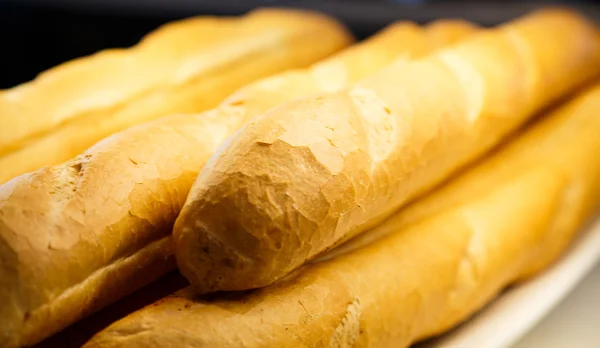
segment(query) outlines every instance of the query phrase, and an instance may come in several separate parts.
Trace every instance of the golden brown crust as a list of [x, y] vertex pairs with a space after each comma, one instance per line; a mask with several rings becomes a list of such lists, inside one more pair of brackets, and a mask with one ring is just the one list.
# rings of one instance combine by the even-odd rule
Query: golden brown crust
[[[242, 89], [230, 97], [217, 108], [199, 115], [175, 115], [134, 127], [105, 139], [74, 160], [19, 177], [0, 187], [0, 241], [8, 240], [8, 248], [15, 251], [19, 259], [9, 259], [1, 275], [14, 277], [0, 289], [0, 301], [16, 305], [9, 316], [1, 316], [0, 328], [15, 324], [16, 330], [0, 331], [0, 337], [30, 343], [66, 324], [162, 274], [172, 265], [168, 262], [157, 268], [154, 262], [170, 255], [168, 243], [152, 252], [149, 247], [163, 241], [168, 234], [197, 173], [221, 142], [249, 119], [282, 102], [317, 91], [338, 89], [379, 69], [395, 59], [406, 60], [414, 51], [431, 49], [423, 30], [414, 24], [404, 23], [393, 26], [374, 38], [351, 48], [306, 70], [294, 70], [261, 80]], [[301, 45], [296, 47], [305, 56], [312, 52], [315, 61], [321, 54], [327, 44], [332, 51], [338, 46], [327, 43], [323, 36], [340, 34], [318, 30], [318, 46], [313, 35], [305, 37], [315, 51]], [[55, 321], [56, 327], [38, 331], [31, 337], [15, 337], [23, 324], [34, 331], [39, 321], [24, 312], [38, 313], [38, 318], [61, 317], [65, 321]], [[90, 303], [85, 296], [97, 298], [100, 303]], [[67, 290], [77, 287], [81, 292]]]
[[472, 23], [464, 20], [456, 19], [439, 19], [428, 24], [426, 32], [429, 44], [435, 47], [440, 48], [449, 46], [449, 44], [461, 42], [464, 38], [473, 33], [474, 27]]
[[198, 176], [174, 228], [175, 251], [180, 270], [200, 292], [249, 289], [267, 285], [333, 246], [374, 226], [410, 200], [422, 194], [471, 161], [482, 155], [539, 111], [600, 73], [600, 41], [594, 25], [575, 13], [559, 10], [546, 10], [481, 33], [466, 41], [410, 64], [396, 64], [342, 92], [307, 97], [278, 107], [247, 125], [216, 153]]
[[[127, 50], [108, 50], [63, 64], [42, 74], [30, 82], [0, 93], [0, 184], [17, 175], [71, 159], [104, 137], [130, 126], [170, 114], [198, 112], [214, 107], [224, 98], [240, 87], [256, 79], [290, 68], [302, 67], [314, 62], [314, 56], [322, 58], [349, 44], [352, 38], [338, 22], [316, 13], [288, 10], [262, 9], [237, 19], [232, 18], [200, 17], [169, 24], [148, 35], [137, 45]], [[326, 33], [318, 46], [307, 38], [315, 35], [314, 29]]]
[[[222, 140], [231, 133], [239, 120], [236, 113], [225, 107], [219, 112], [210, 112], [200, 115], [176, 115], [132, 128], [101, 141], [82, 155], [65, 163], [20, 176], [0, 186], [0, 303], [4, 303], [0, 317], [0, 347], [32, 344], [73, 322], [159, 277], [174, 267], [169, 233], [190, 186], [202, 165]], [[251, 45], [262, 40], [274, 45], [268, 49], [251, 53], [253, 63], [239, 66], [218, 78], [204, 80], [218, 94], [225, 85], [292, 67], [301, 67], [325, 57], [348, 43], [347, 32], [332, 19], [308, 13], [268, 10], [250, 15], [252, 25], [265, 29], [244, 33]], [[236, 74], [251, 68], [257, 70], [243, 77]], [[246, 23], [236, 30], [250, 29]], [[271, 66], [260, 68], [257, 64], [267, 64]], [[152, 35], [167, 35], [160, 31]], [[226, 40], [219, 45], [228, 45]]]
[[547, 266], [561, 254], [575, 234], [598, 211], [600, 200], [600, 162], [588, 160], [600, 151], [600, 118], [596, 117], [600, 104], [600, 84], [597, 84], [539, 122], [497, 152], [468, 171], [346, 246], [346, 251], [326, 261], [307, 264], [288, 277], [266, 288], [252, 291], [201, 297], [190, 287], [132, 314], [113, 324], [90, 340], [84, 348], [157, 347], [161, 346], [222, 348], [229, 347], [401, 347], [451, 328], [467, 318], [496, 296], [504, 287]]

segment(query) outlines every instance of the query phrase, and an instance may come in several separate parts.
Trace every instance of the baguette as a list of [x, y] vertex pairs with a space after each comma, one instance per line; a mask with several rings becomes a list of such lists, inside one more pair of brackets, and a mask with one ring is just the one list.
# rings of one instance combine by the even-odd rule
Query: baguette
[[[203, 111], [213, 107], [238, 88], [254, 80], [286, 69], [303, 67], [348, 45], [352, 39], [346, 29], [332, 19], [316, 13], [289, 10], [261, 9], [237, 19], [232, 18], [200, 17], [169, 24], [148, 35], [137, 45], [130, 49], [108, 50], [63, 64], [42, 74], [31, 82], [0, 92], [0, 183], [23, 173], [71, 159], [101, 139], [129, 126], [170, 114]], [[313, 44], [317, 37], [320, 44]]]
[[[0, 302], [8, 305], [0, 307], [0, 346], [27, 345], [35, 343], [75, 321], [161, 276], [175, 266], [172, 254], [170, 233], [176, 217], [198, 172], [220, 143], [234, 132], [248, 119], [281, 102], [310, 93], [341, 88], [348, 82], [353, 82], [397, 59], [404, 60], [435, 48], [428, 44], [428, 31], [409, 23], [401, 23], [391, 27], [371, 40], [351, 48], [306, 70], [296, 70], [259, 81], [239, 91], [217, 108], [199, 115], [175, 115], [132, 128], [105, 139], [74, 160], [15, 178], [0, 187]], [[466, 35], [475, 28], [459, 22], [444, 22], [448, 30]]]
[[600, 72], [600, 40], [595, 26], [576, 14], [565, 10], [547, 9], [477, 35], [457, 45], [405, 66], [393, 65], [344, 91], [308, 97], [276, 108], [247, 125], [216, 152], [198, 176], [174, 227], [174, 246], [178, 265], [183, 275], [202, 293], [226, 290], [242, 290], [266, 286], [328, 249], [374, 226], [409, 201], [429, 190], [463, 166], [485, 153], [538, 112]]
[[[93, 337], [83, 348], [156, 347], [243, 347], [247, 348], [270, 347], [403, 347], [454, 327], [480, 309], [508, 285], [538, 272], [557, 259], [578, 231], [598, 210], [600, 199], [600, 162], [589, 159], [600, 152], [600, 83], [570, 101], [484, 161], [423, 199], [418, 201], [350, 244], [358, 243], [361, 248], [346, 247], [346, 251], [326, 261], [310, 263], [269, 287], [243, 293], [213, 295], [201, 298], [190, 286], [116, 322]], [[358, 240], [376, 234], [380, 238], [363, 244]]]

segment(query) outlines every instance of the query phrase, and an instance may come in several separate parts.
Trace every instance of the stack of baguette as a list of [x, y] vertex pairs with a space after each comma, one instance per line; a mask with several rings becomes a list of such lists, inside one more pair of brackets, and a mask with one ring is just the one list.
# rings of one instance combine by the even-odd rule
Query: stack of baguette
[[[153, 33], [131, 51], [96, 55], [46, 73], [35, 81], [0, 94], [0, 121], [10, 126], [21, 112], [30, 119], [34, 101], [47, 100], [46, 113], [29, 127], [22, 126], [0, 149], [3, 163], [21, 168], [8, 176], [49, 164], [53, 165], [20, 176], [0, 185], [0, 347], [30, 346], [160, 277], [177, 266], [192, 286], [117, 321], [91, 338], [85, 347], [402, 347], [452, 328], [490, 301], [506, 286], [536, 274], [559, 257], [579, 229], [594, 216], [600, 203], [600, 165], [587, 159], [600, 151], [600, 84], [600, 35], [597, 27], [580, 15], [564, 9], [547, 9], [487, 30], [459, 20], [441, 20], [422, 27], [408, 22], [395, 23], [365, 41], [341, 50], [352, 41], [345, 28], [334, 20], [316, 13], [288, 10], [260, 10], [240, 19], [206, 18], [178, 23]], [[214, 109], [198, 114], [176, 114], [134, 126], [107, 137], [76, 157], [89, 143], [125, 127], [174, 112], [195, 112], [215, 105], [236, 87], [266, 74], [294, 68], [253, 82], [227, 97]], [[14, 154], [51, 143], [63, 148], [44, 163]], [[102, 69], [133, 62], [137, 70], [123, 76], [99, 76]], [[90, 74], [72, 94], [76, 68]], [[99, 124], [107, 124], [83, 142], [83, 130]], [[210, 38], [194, 47], [188, 36], [193, 32]], [[67, 86], [54, 94], [53, 83]]]

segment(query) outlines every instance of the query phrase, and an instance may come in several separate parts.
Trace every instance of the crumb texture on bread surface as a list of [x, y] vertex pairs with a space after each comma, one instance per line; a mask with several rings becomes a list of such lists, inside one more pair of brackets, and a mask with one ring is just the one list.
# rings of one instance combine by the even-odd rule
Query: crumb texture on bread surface
[[578, 14], [567, 10], [546, 9], [492, 29], [483, 31], [457, 44], [410, 63], [395, 64], [339, 92], [310, 96], [276, 107], [248, 124], [213, 155], [196, 180], [174, 228], [175, 252], [180, 270], [200, 292], [250, 289], [268, 285], [328, 249], [375, 226], [399, 208], [433, 188], [458, 170], [487, 152], [517, 130], [533, 116], [600, 74], [600, 41], [595, 25]]

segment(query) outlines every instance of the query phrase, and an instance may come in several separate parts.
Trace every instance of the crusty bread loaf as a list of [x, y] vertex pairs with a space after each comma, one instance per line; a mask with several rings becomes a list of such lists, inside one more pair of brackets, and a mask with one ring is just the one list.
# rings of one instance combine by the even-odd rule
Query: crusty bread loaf
[[208, 347], [212, 348], [305, 347], [404, 347], [415, 341], [443, 332], [467, 318], [496, 296], [507, 285], [545, 267], [557, 258], [575, 234], [596, 212], [600, 202], [600, 161], [589, 160], [600, 152], [600, 84], [576, 98], [493, 155], [456, 179], [359, 238], [376, 235], [382, 238], [365, 245], [357, 240], [361, 248], [338, 255], [330, 260], [306, 265], [279, 282], [266, 288], [248, 292], [200, 297], [190, 287], [145, 308], [113, 324], [90, 340], [84, 348], [155, 347]]
[[[303, 67], [348, 45], [352, 39], [344, 27], [332, 19], [316, 13], [290, 10], [260, 9], [240, 18], [199, 17], [169, 24], [148, 35], [137, 45], [130, 49], [108, 50], [63, 64], [42, 74], [31, 82], [0, 92], [0, 184], [17, 175], [71, 159], [101, 139], [126, 127], [173, 113], [198, 112], [214, 107], [236, 89], [254, 80], [286, 69]], [[320, 43], [313, 44], [318, 37]]]
[[175, 253], [180, 270], [200, 292], [249, 289], [268, 285], [329, 248], [372, 227], [410, 200], [427, 191], [463, 166], [486, 152], [536, 113], [600, 73], [600, 38], [593, 23], [567, 10], [547, 9], [477, 35], [457, 45], [405, 66], [394, 65], [344, 91], [313, 96], [279, 106], [247, 125], [222, 147], [202, 170], [192, 188], [174, 228]]
[[[164, 118], [126, 130], [102, 141], [74, 160], [15, 178], [0, 187], [0, 303], [7, 304], [0, 307], [0, 347], [31, 344], [164, 274], [175, 266], [172, 258], [170, 231], [196, 175], [219, 144], [241, 126], [245, 120], [262, 113], [281, 102], [314, 92], [339, 89], [383, 67], [395, 59], [428, 52], [436, 47], [428, 45], [428, 31], [409, 23], [399, 23], [372, 39], [351, 48], [306, 70], [292, 71], [256, 82], [233, 95], [217, 108], [199, 115], [178, 115]], [[475, 28], [459, 22], [444, 22], [448, 30], [465, 35]], [[311, 36], [313, 46], [330, 45], [327, 31], [319, 31], [317, 37]]]

